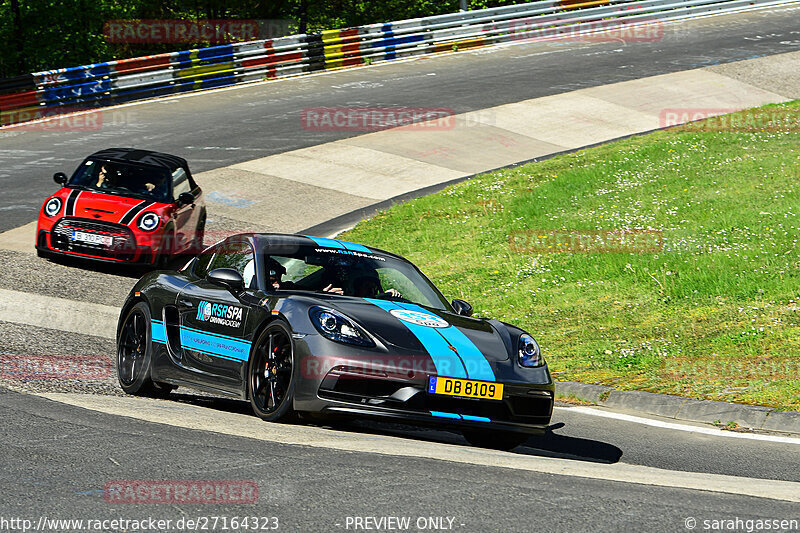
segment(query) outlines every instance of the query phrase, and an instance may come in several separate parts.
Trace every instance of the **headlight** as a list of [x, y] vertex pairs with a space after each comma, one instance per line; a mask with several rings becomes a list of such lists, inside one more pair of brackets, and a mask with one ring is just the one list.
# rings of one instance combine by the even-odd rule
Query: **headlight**
[[369, 337], [364, 330], [353, 321], [344, 315], [334, 310], [321, 307], [312, 307], [309, 312], [310, 317], [312, 322], [320, 333], [327, 338], [339, 342], [363, 346], [374, 346], [375, 344]]
[[53, 197], [48, 200], [45, 204], [44, 209], [45, 214], [50, 217], [54, 217], [60, 212], [62, 205], [62, 200], [57, 197]]
[[146, 212], [139, 217], [137, 221], [137, 226], [143, 231], [150, 232], [154, 230], [159, 226], [160, 222], [160, 217], [156, 213], [152, 212]]
[[537, 343], [533, 337], [527, 334], [524, 334], [520, 336], [518, 343], [518, 361], [521, 366], [526, 367], [536, 367], [544, 365], [544, 360], [541, 355], [540, 349]]

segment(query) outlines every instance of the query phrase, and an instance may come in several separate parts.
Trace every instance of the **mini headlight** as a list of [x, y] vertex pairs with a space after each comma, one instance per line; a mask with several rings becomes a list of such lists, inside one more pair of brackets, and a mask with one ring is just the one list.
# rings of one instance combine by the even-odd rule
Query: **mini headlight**
[[154, 230], [159, 227], [160, 221], [160, 217], [156, 213], [152, 212], [146, 212], [139, 217], [137, 221], [137, 227], [143, 231], [149, 232]]
[[312, 307], [309, 312], [310, 317], [312, 322], [321, 334], [327, 338], [339, 342], [363, 346], [374, 346], [374, 343], [362, 328], [349, 318], [342, 314], [334, 310], [320, 307]]
[[57, 197], [53, 197], [48, 200], [45, 204], [44, 209], [45, 214], [50, 217], [54, 217], [60, 212], [62, 205], [62, 200]]
[[540, 349], [537, 343], [533, 337], [527, 334], [524, 334], [520, 336], [518, 343], [518, 361], [521, 366], [526, 367], [537, 367], [543, 365], [544, 361], [541, 355]]

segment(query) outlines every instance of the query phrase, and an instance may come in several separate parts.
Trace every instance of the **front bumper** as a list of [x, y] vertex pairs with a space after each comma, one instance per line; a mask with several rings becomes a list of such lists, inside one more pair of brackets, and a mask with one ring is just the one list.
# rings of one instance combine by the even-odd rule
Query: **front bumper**
[[379, 418], [400, 419], [416, 423], [462, 428], [475, 427], [488, 427], [526, 433], [541, 433], [550, 423], [554, 400], [554, 384], [504, 383], [503, 400], [490, 400], [449, 396], [429, 393], [427, 389], [428, 375], [409, 375], [409, 373], [375, 372], [370, 375], [354, 371], [345, 366], [338, 366], [331, 369], [318, 385], [317, 397], [322, 403], [320, 412], [335, 414], [351, 414]]
[[[36, 248], [40, 253], [83, 258], [108, 263], [152, 264], [156, 261], [158, 248], [161, 237], [157, 235], [149, 235], [144, 239], [125, 226], [88, 220], [62, 218], [49, 229], [39, 228], [37, 232]], [[73, 230], [112, 240], [111, 245], [78, 241], [71, 238]]]

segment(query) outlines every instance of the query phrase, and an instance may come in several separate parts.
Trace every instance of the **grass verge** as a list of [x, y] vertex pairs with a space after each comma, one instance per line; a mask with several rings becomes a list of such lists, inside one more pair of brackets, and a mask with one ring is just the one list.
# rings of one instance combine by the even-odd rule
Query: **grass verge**
[[418, 265], [450, 297], [462, 298], [474, 304], [477, 314], [515, 323], [537, 336], [556, 379], [609, 385], [624, 390], [642, 390], [800, 410], [800, 302], [799, 200], [800, 160], [800, 100], [637, 137], [507, 170], [484, 174], [431, 195], [398, 205], [353, 228], [342, 237], [400, 253]]

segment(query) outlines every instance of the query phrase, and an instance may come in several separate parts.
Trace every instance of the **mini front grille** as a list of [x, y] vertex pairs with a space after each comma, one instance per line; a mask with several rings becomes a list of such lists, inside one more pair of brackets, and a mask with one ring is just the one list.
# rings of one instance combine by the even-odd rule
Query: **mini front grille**
[[88, 219], [70, 218], [63, 218], [55, 225], [55, 230], [61, 228], [70, 230], [74, 229], [91, 232], [119, 235], [133, 236], [131, 230], [125, 226], [119, 224], [108, 222]]
[[[53, 248], [60, 251], [78, 253], [110, 258], [128, 262], [133, 259], [136, 248], [136, 242], [132, 231], [128, 228], [119, 224], [85, 219], [71, 218], [65, 218], [58, 221], [54, 226], [51, 232], [51, 244]], [[111, 245], [103, 242], [89, 242], [75, 238], [76, 232], [112, 238]]]

